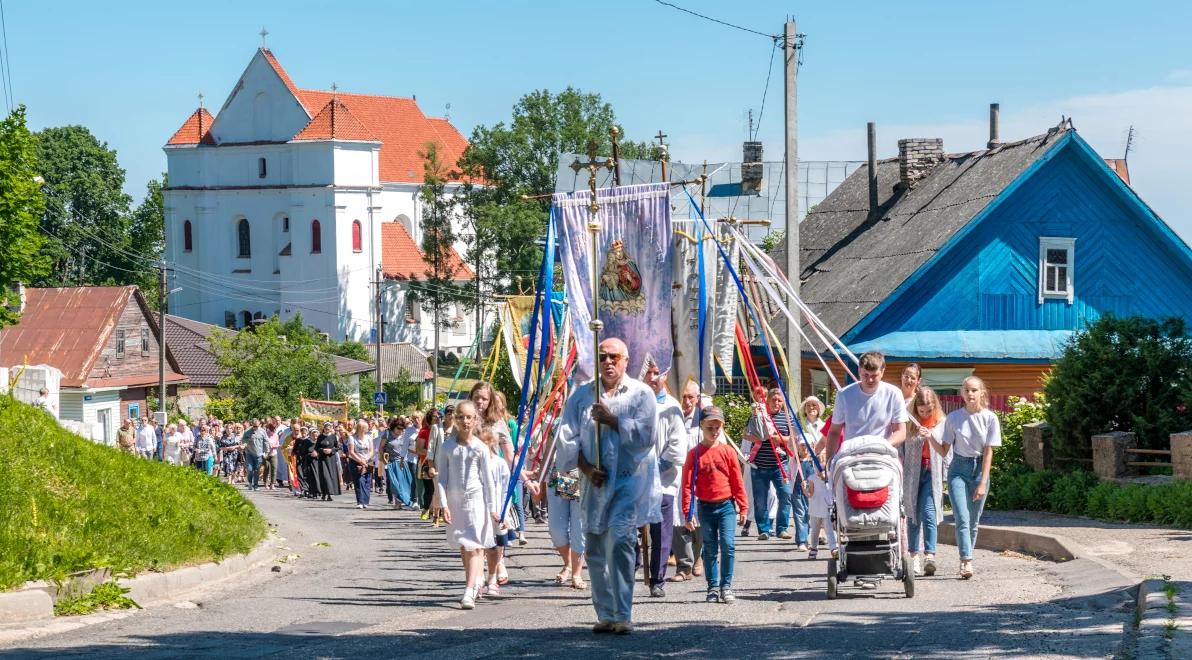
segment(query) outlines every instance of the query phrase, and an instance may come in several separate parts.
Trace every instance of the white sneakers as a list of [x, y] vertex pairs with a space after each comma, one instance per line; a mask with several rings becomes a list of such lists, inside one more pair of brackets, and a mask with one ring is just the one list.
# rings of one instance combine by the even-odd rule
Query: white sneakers
[[460, 601], [460, 605], [461, 609], [468, 610], [474, 609], [477, 592], [477, 588], [470, 586], [467, 587], [463, 596]]
[[921, 576], [924, 574], [921, 562], [921, 558], [918, 554], [914, 554], [912, 560], [912, 571], [915, 576]]

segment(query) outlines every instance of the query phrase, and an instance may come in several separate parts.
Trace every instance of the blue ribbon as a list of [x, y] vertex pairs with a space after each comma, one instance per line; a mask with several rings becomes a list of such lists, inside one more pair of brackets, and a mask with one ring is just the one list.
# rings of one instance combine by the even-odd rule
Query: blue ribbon
[[[558, 210], [552, 207], [551, 220], [548, 224], [545, 247], [535, 292], [535, 298], [526, 363], [524, 368], [521, 393], [518, 409], [518, 428], [524, 437], [517, 451], [518, 457], [514, 467], [501, 511], [501, 520], [505, 518], [509, 504], [518, 485], [531, 437], [532, 425], [525, 421], [534, 419], [543, 387], [543, 366], [549, 356], [549, 343], [547, 335], [551, 333], [553, 273], [556, 236], [555, 223], [559, 219]], [[533, 394], [529, 393], [531, 358], [537, 346], [538, 352], [537, 372], [535, 376]], [[544, 333], [540, 338], [538, 331], [540, 324]], [[528, 419], [525, 413], [529, 408]]]
[[[742, 295], [741, 297], [751, 318], [761, 337], [768, 361], [778, 383], [786, 405], [788, 419], [792, 420], [799, 432], [800, 437], [807, 448], [809, 454], [815, 465], [817, 472], [823, 472], [823, 467], [805, 435], [797, 414], [794, 414], [795, 409], [792, 405], [786, 388], [776, 364], [772, 349], [761, 324], [741, 280], [723, 246], [716, 242], [718, 251], [728, 271]], [[699, 210], [690, 192], [686, 191], [696, 213], [703, 224], [711, 231], [706, 219]]]

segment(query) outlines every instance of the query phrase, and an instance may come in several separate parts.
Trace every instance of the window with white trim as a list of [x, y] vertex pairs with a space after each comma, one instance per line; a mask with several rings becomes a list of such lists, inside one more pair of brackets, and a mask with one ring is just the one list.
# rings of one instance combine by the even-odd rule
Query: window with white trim
[[1075, 238], [1047, 237], [1040, 237], [1039, 262], [1039, 289], [1038, 300], [1041, 305], [1045, 299], [1063, 299], [1072, 304], [1074, 297], [1074, 250]]

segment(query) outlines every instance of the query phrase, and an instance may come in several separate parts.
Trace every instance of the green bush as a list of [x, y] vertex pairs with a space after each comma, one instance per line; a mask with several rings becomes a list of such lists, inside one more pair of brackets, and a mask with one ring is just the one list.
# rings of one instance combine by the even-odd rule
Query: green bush
[[45, 413], [6, 396], [0, 398], [0, 488], [0, 590], [16, 587], [31, 579], [59, 580], [74, 572], [106, 566], [121, 574], [200, 563], [251, 550], [265, 535], [266, 525], [260, 513], [233, 488], [194, 469], [144, 460], [118, 450], [90, 442], [66, 431]]
[[1008, 413], [998, 412], [1002, 433], [1002, 444], [994, 451], [991, 474], [995, 474], [1025, 465], [1022, 429], [1025, 424], [1044, 421], [1048, 403], [1044, 394], [1036, 393], [1034, 401], [1020, 397], [1012, 396], [1007, 399], [1011, 409]]
[[1056, 457], [1091, 458], [1090, 436], [1111, 431], [1134, 431], [1140, 448], [1162, 449], [1168, 447], [1169, 435], [1192, 427], [1189, 411], [1192, 407], [1192, 343], [1182, 318], [1171, 318], [1160, 321], [1139, 317], [1121, 318], [1105, 315], [1074, 336], [1057, 362], [1044, 388], [1049, 404], [1046, 415], [1051, 426]]
[[1077, 515], [1104, 520], [1168, 525], [1192, 529], [1192, 481], [1175, 481], [1157, 485], [1100, 481], [1091, 473], [1084, 471], [1065, 473], [1051, 471], [1035, 472], [1019, 467], [991, 477], [990, 497], [986, 505], [991, 509], [1043, 510], [1066, 515]]
[[725, 415], [725, 434], [737, 444], [741, 442], [744, 429], [752, 412], [751, 404], [744, 396], [736, 394], [729, 394], [713, 397], [713, 403], [722, 409]]

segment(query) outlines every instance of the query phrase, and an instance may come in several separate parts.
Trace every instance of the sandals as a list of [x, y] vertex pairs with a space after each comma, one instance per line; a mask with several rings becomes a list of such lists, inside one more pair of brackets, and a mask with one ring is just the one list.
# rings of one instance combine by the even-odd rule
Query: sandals
[[588, 587], [582, 577], [583, 576], [573, 575], [571, 578], [571, 588], [578, 590], [584, 590]]
[[559, 573], [555, 577], [555, 584], [561, 586], [570, 581], [571, 581], [572, 575], [570, 568], [565, 568]]
[[508, 573], [503, 575], [498, 575], [496, 583], [501, 586], [508, 585], [509, 579]]
[[961, 561], [960, 573], [960, 577], [966, 580], [972, 578], [973, 576], [972, 564], [971, 560]]

